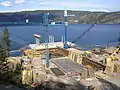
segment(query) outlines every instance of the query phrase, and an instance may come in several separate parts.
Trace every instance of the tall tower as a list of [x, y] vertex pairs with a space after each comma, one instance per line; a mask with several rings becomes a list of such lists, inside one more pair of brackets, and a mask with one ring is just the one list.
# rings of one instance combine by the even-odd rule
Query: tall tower
[[45, 31], [47, 31], [49, 23], [49, 17], [48, 19], [49, 13], [45, 13], [43, 17], [43, 26], [45, 27]]
[[68, 49], [66, 48], [68, 48], [67, 39], [67, 31], [68, 21], [68, 17], [73, 16], [77, 16], [79, 15], [75, 14], [68, 15], [67, 10], [65, 10], [64, 13], [64, 19], [65, 31], [65, 35], [64, 48]]
[[65, 31], [65, 37], [64, 48], [68, 49], [66, 48], [68, 48], [67, 39], [67, 32], [68, 20], [67, 10], [65, 10], [64, 13], [64, 19]]

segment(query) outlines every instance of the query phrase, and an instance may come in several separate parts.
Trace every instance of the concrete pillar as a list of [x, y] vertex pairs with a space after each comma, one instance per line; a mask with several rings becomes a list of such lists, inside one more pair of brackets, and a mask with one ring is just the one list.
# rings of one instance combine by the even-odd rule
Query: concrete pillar
[[35, 40], [36, 38], [36, 44], [38, 44], [39, 46], [40, 42], [39, 38], [36, 37]]
[[48, 36], [49, 40], [49, 44], [50, 42], [50, 36]]
[[63, 42], [63, 35], [61, 38], [61, 42]]
[[36, 44], [38, 44], [39, 46], [40, 42], [40, 37], [42, 36], [35, 34], [34, 33]]
[[53, 44], [54, 42], [54, 35], [53, 37]]
[[52, 36], [50, 36], [50, 43], [52, 43]]

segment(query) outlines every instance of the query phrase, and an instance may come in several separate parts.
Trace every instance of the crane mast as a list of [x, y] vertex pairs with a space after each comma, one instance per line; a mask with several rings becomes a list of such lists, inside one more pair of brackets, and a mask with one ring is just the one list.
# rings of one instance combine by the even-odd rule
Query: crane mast
[[67, 10], [65, 10], [64, 13], [64, 19], [65, 31], [65, 37], [64, 48], [68, 49], [66, 48], [68, 48], [67, 39], [67, 32], [68, 20]]

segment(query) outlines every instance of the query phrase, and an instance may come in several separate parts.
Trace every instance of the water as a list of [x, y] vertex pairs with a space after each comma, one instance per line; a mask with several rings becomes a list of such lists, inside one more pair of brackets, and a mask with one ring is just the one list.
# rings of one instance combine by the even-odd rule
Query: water
[[[35, 43], [34, 33], [35, 34], [40, 34], [42, 37], [40, 39], [41, 42], [46, 42], [44, 41], [48, 40], [48, 35], [52, 35], [55, 36], [55, 41], [61, 41], [61, 36], [65, 35], [64, 34], [64, 26], [56, 25], [54, 26], [52, 25], [48, 27], [48, 33], [47, 30], [46, 32], [44, 27], [39, 25], [34, 25], [36, 26], [8, 26], [8, 29], [11, 35], [11, 41], [12, 49], [18, 49], [24, 46], [29, 44], [30, 43]], [[104, 25], [95, 25], [94, 28], [93, 28], [81, 38], [82, 39], [77, 40], [76, 45], [77, 43], [80, 47], [85, 48], [90, 48], [95, 46], [96, 45], [104, 46], [107, 45], [116, 45], [117, 43], [117, 42], [119, 35], [120, 29], [120, 25], [106, 25], [102, 24]], [[79, 24], [77, 25], [69, 25], [68, 28], [68, 41], [72, 41], [74, 40], [89, 27], [91, 26], [87, 24]], [[3, 27], [0, 27], [0, 30], [3, 30]]]

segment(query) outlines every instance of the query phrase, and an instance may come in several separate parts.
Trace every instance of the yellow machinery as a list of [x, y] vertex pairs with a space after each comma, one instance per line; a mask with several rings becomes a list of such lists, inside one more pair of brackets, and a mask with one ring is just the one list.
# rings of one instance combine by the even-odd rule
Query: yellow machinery
[[40, 38], [41, 36], [37, 34], [35, 34], [33, 35], [37, 38]]
[[[116, 67], [115, 67], [117, 63], [115, 62], [118, 61], [119, 63], [120, 59], [120, 47], [119, 47], [105, 60], [107, 60], [106, 65], [105, 73], [106, 72], [108, 74], [113, 74], [113, 72], [114, 72]], [[118, 66], [118, 65], [117, 64], [117, 66]], [[116, 72], [117, 72], [117, 71], [116, 70]]]
[[119, 60], [120, 58], [119, 59], [116, 55], [120, 53], [120, 47], [118, 47], [107, 59], [107, 65], [108, 63], [109, 62]]

